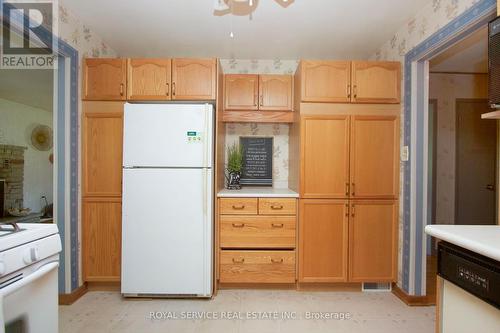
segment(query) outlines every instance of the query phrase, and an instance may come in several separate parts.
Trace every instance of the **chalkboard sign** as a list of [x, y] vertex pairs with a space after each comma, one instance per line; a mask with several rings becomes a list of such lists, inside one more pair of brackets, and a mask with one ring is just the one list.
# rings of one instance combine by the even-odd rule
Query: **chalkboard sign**
[[241, 178], [241, 185], [266, 186], [272, 186], [272, 171], [273, 149], [273, 138], [261, 137], [240, 137], [240, 143], [243, 149], [243, 170]]

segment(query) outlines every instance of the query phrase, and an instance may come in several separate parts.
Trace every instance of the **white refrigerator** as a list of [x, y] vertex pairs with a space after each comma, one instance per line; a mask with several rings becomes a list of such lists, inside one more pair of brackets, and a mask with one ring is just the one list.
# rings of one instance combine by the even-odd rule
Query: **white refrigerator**
[[212, 104], [134, 104], [126, 103], [124, 111], [122, 234], [122, 256], [121, 291], [124, 296], [141, 297], [210, 297], [212, 293], [213, 227], [213, 130], [214, 116]]

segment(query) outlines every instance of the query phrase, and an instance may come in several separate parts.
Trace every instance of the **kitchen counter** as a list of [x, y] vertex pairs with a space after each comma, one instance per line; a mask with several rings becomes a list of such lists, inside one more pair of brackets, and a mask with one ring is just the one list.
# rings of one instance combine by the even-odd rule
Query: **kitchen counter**
[[229, 190], [225, 189], [220, 191], [217, 195], [219, 197], [229, 197], [227, 198], [236, 197], [236, 198], [243, 197], [256, 197], [287, 198], [285, 197], [294, 198], [298, 198], [299, 194], [296, 192], [286, 188], [282, 189], [266, 187], [244, 187], [240, 190]]
[[3, 217], [0, 218], [0, 223], [34, 223], [39, 222], [40, 217], [44, 214], [38, 213], [31, 213], [27, 215], [20, 217], [11, 216]]
[[460, 225], [427, 225], [424, 231], [429, 235], [439, 239], [461, 247], [498, 261], [500, 261], [500, 225], [480, 225], [476, 226]]

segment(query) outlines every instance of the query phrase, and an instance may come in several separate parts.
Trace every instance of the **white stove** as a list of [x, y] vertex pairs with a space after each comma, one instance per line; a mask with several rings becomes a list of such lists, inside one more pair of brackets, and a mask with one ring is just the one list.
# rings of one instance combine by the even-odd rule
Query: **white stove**
[[12, 224], [0, 224], [0, 333], [9, 332], [58, 332], [58, 278], [57, 269], [59, 265], [59, 254], [61, 250], [61, 242], [56, 224], [24, 223]]

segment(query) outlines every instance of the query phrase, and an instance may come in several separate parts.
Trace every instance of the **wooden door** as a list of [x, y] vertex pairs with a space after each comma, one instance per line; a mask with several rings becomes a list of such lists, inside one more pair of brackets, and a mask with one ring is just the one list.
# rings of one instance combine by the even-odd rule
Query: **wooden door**
[[348, 228], [348, 215], [349, 209], [347, 200], [300, 199], [299, 240], [299, 282], [343, 282], [347, 281]]
[[173, 100], [215, 100], [216, 96], [216, 79], [217, 67], [215, 59], [172, 59], [172, 92], [171, 96]]
[[300, 190], [302, 198], [347, 198], [349, 195], [349, 116], [340, 115], [338, 116], [304, 116], [301, 120], [301, 183]]
[[397, 201], [387, 200], [356, 200], [352, 202], [350, 210], [349, 235], [349, 281], [354, 282], [392, 282], [397, 280], [397, 251], [398, 229], [398, 206]]
[[82, 197], [117, 197], [121, 196], [122, 189], [121, 185], [122, 181], [123, 109], [123, 102], [92, 102], [88, 101], [83, 103], [82, 140], [82, 180], [83, 184]]
[[497, 122], [486, 119], [481, 119], [481, 115], [489, 111], [488, 100], [456, 100], [456, 165], [455, 211], [454, 224], [463, 225], [493, 225], [497, 223], [496, 216], [496, 187], [497, 159]]
[[353, 87], [352, 102], [357, 103], [400, 103], [401, 66], [399, 62], [362, 61], [356, 61], [352, 63], [352, 83]]
[[127, 96], [129, 100], [171, 100], [171, 59], [129, 59], [127, 67], [128, 69], [128, 73]]
[[259, 96], [259, 76], [251, 74], [228, 74], [224, 75], [225, 95], [225, 110], [258, 110]]
[[83, 69], [82, 100], [126, 100], [126, 59], [114, 58], [97, 58], [95, 59], [84, 59], [83, 64]]
[[259, 109], [265, 111], [292, 111], [292, 75], [259, 75]]
[[345, 103], [350, 102], [351, 89], [350, 85], [351, 79], [351, 62], [347, 61], [302, 61], [301, 66], [301, 98], [303, 102], [332, 102]]
[[351, 121], [351, 132], [350, 159], [351, 197], [356, 198], [397, 198], [399, 193], [399, 177], [400, 173], [399, 166], [399, 125], [400, 127], [399, 117], [395, 116], [352, 116]]
[[83, 270], [83, 277], [84, 281], [98, 281], [103, 282], [120, 280], [121, 270], [121, 198], [92, 198], [88, 199], [83, 199], [82, 208], [82, 248]]

